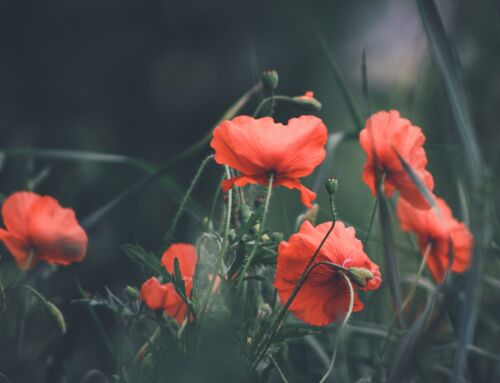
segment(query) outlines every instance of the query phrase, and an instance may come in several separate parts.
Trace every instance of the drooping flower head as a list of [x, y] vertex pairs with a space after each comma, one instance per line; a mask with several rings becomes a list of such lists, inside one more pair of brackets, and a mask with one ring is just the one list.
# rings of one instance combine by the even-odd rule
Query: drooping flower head
[[42, 196], [32, 192], [16, 192], [6, 199], [2, 207], [2, 217], [6, 229], [0, 229], [0, 239], [11, 252], [19, 268], [29, 268], [39, 261], [66, 266], [74, 262], [82, 261], [86, 252], [88, 239], [85, 232], [78, 222], [72, 209], [61, 207], [57, 200], [49, 196]]
[[[175, 289], [174, 285], [170, 283], [161, 284], [156, 277], [150, 277], [142, 286], [140, 292], [142, 298], [148, 307], [154, 310], [163, 309], [167, 316], [174, 318], [180, 324], [185, 320], [187, 312], [187, 306]], [[177, 257], [179, 263], [179, 267], [185, 286], [187, 297], [191, 294], [193, 283], [193, 278], [197, 262], [196, 247], [190, 244], [177, 243], [171, 245], [162, 255], [161, 263], [170, 274], [174, 273], [174, 261]]]
[[[349, 287], [347, 283], [337, 270], [327, 265], [322, 264], [315, 267], [297, 294], [289, 309], [298, 318], [309, 324], [316, 326], [324, 326], [335, 321], [343, 319], [347, 313], [349, 307], [350, 297]], [[276, 274], [274, 284], [278, 291], [281, 302], [285, 303], [290, 296], [304, 269], [323, 239], [331, 225], [331, 221], [314, 226], [307, 221], [302, 224], [299, 232], [292, 235], [288, 242], [284, 241], [278, 246], [278, 257]], [[354, 290], [354, 312], [362, 310], [363, 304], [357, 295], [357, 290], [375, 290], [381, 285], [381, 278], [379, 267], [369, 259], [363, 249], [362, 243], [355, 236], [355, 232], [352, 227], [348, 228], [341, 222], [337, 221], [333, 230], [321, 249], [313, 264], [324, 262], [336, 264], [348, 269], [353, 268], [366, 269], [372, 276], [363, 287], [353, 284]]]
[[321, 120], [314, 116], [303, 116], [289, 120], [287, 125], [276, 123], [269, 117], [257, 119], [247, 116], [240, 116], [231, 120], [225, 121], [215, 128], [211, 146], [215, 152], [215, 161], [220, 164], [225, 164], [239, 171], [241, 175], [223, 182], [221, 187], [225, 192], [235, 185], [241, 187], [250, 184], [268, 185], [270, 174], [274, 174], [273, 186], [281, 185], [291, 189], [298, 189], [301, 194], [301, 199], [304, 205], [311, 207], [316, 194], [300, 183], [299, 179], [308, 175], [324, 160], [326, 154], [324, 149], [327, 139], [327, 129]]
[[425, 137], [420, 128], [412, 125], [410, 121], [401, 117], [397, 110], [377, 112], [368, 119], [365, 127], [360, 133], [360, 143], [367, 156], [362, 176], [363, 181], [367, 184], [373, 195], [376, 195], [376, 166], [380, 174], [384, 176], [384, 192], [389, 197], [397, 190], [402, 198], [408, 201], [418, 208], [425, 209], [429, 208], [428, 204], [404, 169], [398, 157], [398, 153], [412, 168], [431, 192], [434, 186], [433, 176], [425, 169], [427, 162], [426, 154], [423, 146]]
[[470, 264], [472, 255], [473, 236], [464, 223], [458, 221], [454, 218], [451, 210], [443, 199], [436, 198], [438, 210], [432, 209], [423, 210], [414, 208], [411, 204], [402, 199], [398, 199], [396, 210], [402, 229], [406, 231], [410, 231], [416, 234], [422, 254], [423, 256], [430, 245], [430, 252], [427, 259], [427, 265], [435, 280], [439, 282], [443, 280], [446, 270], [448, 269], [450, 257], [449, 245], [451, 239], [453, 254], [453, 262], [451, 266], [451, 271], [456, 272], [463, 272], [467, 270]]

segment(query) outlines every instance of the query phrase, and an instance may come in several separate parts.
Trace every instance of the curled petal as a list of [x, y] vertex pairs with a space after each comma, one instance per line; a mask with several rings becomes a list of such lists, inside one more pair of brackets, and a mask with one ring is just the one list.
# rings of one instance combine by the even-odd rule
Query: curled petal
[[276, 183], [276, 185], [281, 185], [286, 187], [290, 189], [298, 189], [300, 193], [302, 202], [306, 207], [310, 208], [312, 207], [312, 203], [316, 198], [316, 193], [305, 187], [298, 179], [286, 178], [284, 179], [279, 179]]
[[73, 262], [79, 262], [83, 260], [86, 252], [88, 239], [86, 233], [78, 223], [73, 210], [68, 208], [62, 208], [56, 200], [48, 196], [43, 196], [36, 200], [31, 207], [29, 213], [28, 226], [29, 236], [37, 258], [42, 259], [50, 263], [64, 265], [68, 265]]
[[32, 267], [36, 262], [36, 260], [33, 256], [32, 252], [30, 256], [30, 252], [31, 248], [29, 244], [25, 239], [21, 237], [11, 233], [3, 229], [0, 229], [0, 240], [3, 242], [15, 259], [17, 264], [19, 268], [24, 269]]
[[151, 277], [145, 282], [143, 284], [140, 290], [141, 297], [149, 308], [153, 310], [163, 309], [164, 308], [168, 290], [168, 286], [160, 284], [160, 282], [155, 277]]
[[197, 262], [197, 258], [196, 249], [193, 245], [185, 243], [177, 243], [170, 245], [168, 249], [163, 253], [161, 261], [162, 263], [169, 273], [174, 273], [174, 259], [177, 258], [179, 263], [179, 267], [183, 278], [192, 278], [194, 274]]

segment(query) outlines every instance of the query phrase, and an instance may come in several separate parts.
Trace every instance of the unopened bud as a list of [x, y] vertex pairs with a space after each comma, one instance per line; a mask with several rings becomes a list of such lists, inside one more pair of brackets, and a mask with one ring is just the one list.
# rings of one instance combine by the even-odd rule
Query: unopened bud
[[304, 108], [305, 109], [315, 112], [319, 112], [322, 108], [322, 104], [315, 98], [314, 97], [314, 93], [311, 91], [307, 91], [304, 95], [295, 97], [293, 99], [296, 105], [297, 105]]
[[349, 275], [351, 279], [357, 286], [361, 287], [365, 287], [368, 281], [372, 279], [374, 276], [372, 272], [369, 269], [353, 267], [348, 269]]
[[274, 232], [271, 234], [273, 241], [278, 243], [284, 240], [284, 234], [281, 232]]
[[66, 332], [66, 323], [63, 315], [56, 305], [49, 301], [44, 302], [51, 319], [56, 326], [58, 330], [61, 334], [65, 334]]
[[262, 81], [265, 88], [269, 93], [274, 93], [278, 86], [279, 82], [279, 77], [277, 71], [273, 70], [268, 70], [263, 72], [262, 77]]
[[325, 185], [326, 188], [328, 193], [331, 195], [335, 194], [338, 189], [338, 179], [335, 177], [329, 177], [326, 182]]
[[124, 290], [126, 297], [132, 301], [139, 299], [140, 295], [137, 289], [131, 286], [127, 286]]

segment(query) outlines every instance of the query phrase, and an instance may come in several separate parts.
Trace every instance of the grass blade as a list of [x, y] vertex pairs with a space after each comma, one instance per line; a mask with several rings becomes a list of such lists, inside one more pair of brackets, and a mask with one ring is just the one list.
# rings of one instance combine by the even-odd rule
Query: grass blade
[[454, 49], [449, 40], [436, 6], [434, 0], [417, 0], [421, 17], [432, 49], [434, 59], [439, 69], [444, 81], [444, 85], [449, 98], [451, 110], [456, 123], [457, 129], [466, 153], [466, 157], [469, 167], [469, 175], [474, 184], [479, 185], [481, 181], [481, 176], [483, 160], [472, 125], [471, 119], [463, 85], [461, 78], [459, 63]]
[[394, 244], [394, 237], [389, 209], [388, 202], [385, 196], [382, 192], [378, 192], [379, 204], [379, 213], [383, 242], [386, 266], [390, 291], [391, 295], [400, 323], [402, 322], [401, 307], [401, 288], [399, 266]]
[[322, 50], [328, 60], [338, 86], [345, 101], [357, 132], [361, 131], [364, 125], [362, 116], [352, 94], [345, 81], [343, 77], [337, 64], [334, 56], [330, 50], [326, 41], [321, 34], [318, 38]]
[[479, 310], [479, 302], [477, 298], [481, 292], [480, 275], [484, 261], [483, 244], [490, 242], [491, 234], [491, 224], [489, 218], [490, 203], [485, 200], [485, 194], [483, 190], [488, 172], [483, 160], [472, 124], [463, 84], [461, 80], [460, 66], [453, 47], [449, 40], [436, 6], [434, 0], [417, 0], [421, 18], [432, 50], [434, 59], [440, 71], [449, 100], [450, 106], [465, 153], [468, 176], [468, 180], [472, 186], [471, 194], [473, 198], [471, 205], [471, 230], [475, 238], [474, 247], [474, 256], [466, 278], [465, 297], [464, 302], [461, 306], [458, 327], [458, 346], [454, 356], [452, 381], [461, 381], [465, 367], [468, 349], [473, 337]]

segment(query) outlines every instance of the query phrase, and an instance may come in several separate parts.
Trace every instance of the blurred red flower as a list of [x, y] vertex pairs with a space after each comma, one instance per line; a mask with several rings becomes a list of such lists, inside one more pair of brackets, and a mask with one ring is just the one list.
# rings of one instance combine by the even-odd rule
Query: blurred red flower
[[[332, 322], [343, 319], [347, 313], [350, 299], [349, 287], [338, 271], [327, 265], [318, 265], [310, 274], [296, 296], [289, 309], [296, 317], [311, 325], [318, 326], [324, 326]], [[287, 301], [307, 264], [331, 226], [331, 221], [314, 226], [307, 221], [302, 224], [299, 232], [292, 235], [288, 242], [284, 241], [279, 244], [276, 275], [274, 284], [283, 303]], [[364, 268], [372, 273], [373, 277], [362, 287], [353, 284], [355, 294], [353, 311], [360, 311], [364, 307], [358, 296], [357, 290], [373, 290], [378, 288], [382, 281], [378, 265], [372, 262], [364, 252], [362, 243], [355, 236], [355, 230], [351, 227], [347, 228], [342, 222], [337, 221], [333, 230], [321, 249], [313, 264], [328, 262], [347, 268]]]
[[[174, 318], [180, 324], [185, 320], [187, 312], [187, 306], [175, 289], [172, 283], [161, 284], [156, 277], [150, 277], [142, 286], [140, 292], [142, 298], [148, 307], [154, 310], [163, 309], [167, 316]], [[196, 247], [190, 244], [178, 243], [171, 245], [163, 254], [161, 260], [162, 264], [170, 274], [174, 273], [174, 259], [177, 258], [179, 263], [179, 267], [185, 286], [187, 297], [191, 294], [193, 283], [193, 278], [197, 262]]]
[[49, 196], [40, 196], [34, 192], [15, 192], [5, 200], [2, 207], [2, 217], [6, 229], [0, 229], [0, 239], [11, 252], [19, 268], [31, 268], [37, 261], [42, 260], [52, 264], [65, 265], [82, 261], [86, 252], [88, 240], [86, 233], [78, 223], [73, 209], [61, 207], [57, 200]]
[[449, 244], [451, 239], [453, 254], [453, 262], [451, 266], [451, 271], [456, 272], [463, 272], [467, 270], [470, 265], [472, 254], [473, 236], [467, 228], [465, 224], [458, 221], [454, 218], [451, 210], [443, 199], [436, 197], [436, 201], [439, 211], [432, 209], [423, 210], [414, 208], [410, 203], [402, 199], [399, 199], [396, 208], [398, 217], [403, 230], [414, 232], [417, 236], [421, 252], [424, 255], [427, 248], [430, 244], [430, 252], [428, 256], [427, 264], [432, 275], [437, 282], [442, 281], [449, 264]]
[[311, 207], [311, 202], [316, 198], [316, 194], [300, 183], [299, 178], [307, 176], [325, 159], [325, 146], [327, 139], [327, 129], [319, 118], [307, 115], [289, 120], [288, 124], [275, 123], [273, 119], [269, 117], [257, 119], [247, 116], [241, 116], [223, 122], [215, 128], [211, 146], [215, 152], [215, 159], [217, 163], [227, 165], [243, 173], [235, 178], [223, 181], [222, 188], [226, 192], [234, 185], [242, 187], [248, 184], [259, 184], [267, 186], [270, 174], [274, 174], [273, 186], [281, 185], [291, 189], [298, 189], [301, 194], [301, 199], [304, 205]]
[[412, 203], [415, 207], [425, 209], [430, 207], [402, 166], [397, 153], [405, 160], [420, 177], [424, 184], [432, 191], [434, 187], [433, 177], [425, 168], [427, 161], [426, 154], [423, 146], [425, 137], [420, 128], [412, 125], [410, 121], [401, 117], [398, 111], [393, 110], [389, 111], [381, 111], [374, 114], [367, 120], [365, 127], [360, 133], [360, 143], [367, 156], [362, 176], [363, 181], [369, 186], [373, 195], [376, 195], [376, 177], [375, 166], [377, 166], [381, 176], [385, 174], [384, 191], [389, 198], [395, 190], [399, 191], [401, 197]]

